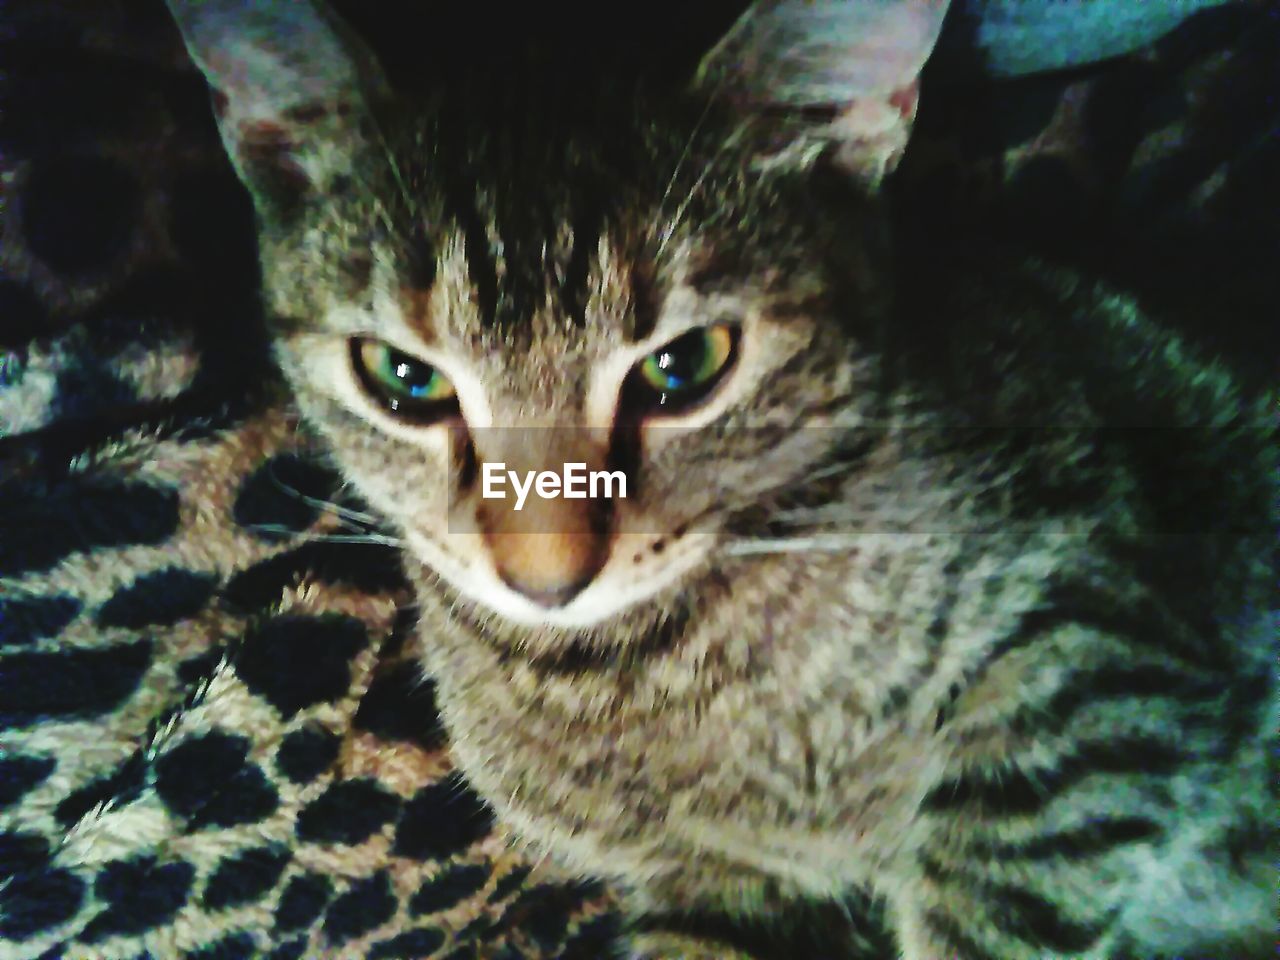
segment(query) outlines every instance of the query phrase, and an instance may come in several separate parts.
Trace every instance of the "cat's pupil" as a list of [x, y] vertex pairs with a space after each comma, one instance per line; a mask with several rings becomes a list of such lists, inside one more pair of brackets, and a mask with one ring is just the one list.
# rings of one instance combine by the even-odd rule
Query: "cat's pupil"
[[431, 387], [437, 375], [432, 367], [401, 354], [391, 351], [388, 355], [387, 361], [393, 377], [399, 380], [407, 394], [414, 397], [427, 396], [431, 391]]
[[655, 365], [662, 373], [670, 388], [676, 389], [696, 378], [702, 370], [706, 362], [708, 350], [706, 340], [700, 335], [689, 335], [679, 340], [655, 355]]

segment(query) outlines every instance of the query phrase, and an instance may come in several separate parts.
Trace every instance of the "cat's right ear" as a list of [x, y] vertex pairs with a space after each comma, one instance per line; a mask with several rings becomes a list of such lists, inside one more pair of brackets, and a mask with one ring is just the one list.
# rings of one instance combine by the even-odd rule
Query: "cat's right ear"
[[369, 103], [386, 91], [384, 78], [371, 53], [341, 25], [333, 13], [314, 0], [167, 0], [190, 55], [212, 90], [220, 135], [235, 167], [263, 215], [284, 212], [311, 193], [324, 191], [338, 178], [349, 173], [370, 132]]
[[822, 152], [873, 193], [896, 165], [905, 148], [917, 107], [919, 76], [938, 39], [950, 0], [756, 0], [702, 63], [696, 82], [707, 92], [735, 99], [744, 109], [772, 118], [777, 137], [765, 162], [803, 164]]

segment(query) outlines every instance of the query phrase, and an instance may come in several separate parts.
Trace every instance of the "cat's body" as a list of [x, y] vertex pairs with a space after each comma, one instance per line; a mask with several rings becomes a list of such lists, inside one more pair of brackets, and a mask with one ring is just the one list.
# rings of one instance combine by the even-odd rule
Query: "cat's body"
[[[1270, 767], [1275, 633], [1264, 526], [1244, 537], [1252, 511], [1265, 509], [1265, 485], [1217, 491], [1228, 462], [1266, 455], [1248, 429], [1234, 437], [1204, 422], [1181, 432], [1139, 417], [1099, 431], [1069, 427], [1076, 391], [1169, 391], [1194, 411], [1225, 410], [1218, 374], [1192, 387], [1195, 367], [1176, 355], [1096, 365], [1085, 383], [1063, 377], [1088, 344], [1166, 349], [1162, 333], [1101, 289], [1063, 293], [1069, 278], [1035, 265], [999, 277], [990, 263], [986, 277], [929, 276], [971, 289], [974, 300], [957, 298], [937, 341], [988, 389], [1008, 362], [1034, 377], [1009, 385], [1008, 432], [997, 428], [982, 394], [958, 393], [954, 418], [889, 426], [827, 502], [833, 523], [798, 524], [779, 537], [779, 551], [733, 556], [732, 543], [658, 603], [679, 623], [673, 631], [626, 625], [592, 638], [592, 649], [524, 651], [530, 633], [502, 625], [418, 567], [424, 656], [465, 768], [521, 836], [578, 872], [607, 875], [638, 889], [647, 909], [774, 917], [784, 926], [790, 904], [869, 891], [885, 899], [905, 957], [1254, 956], [1269, 943], [1275, 839]], [[985, 283], [1016, 284], [1024, 329], [1001, 345]], [[1116, 493], [1127, 481], [1140, 491], [1162, 472], [1185, 491], [1154, 507], [1140, 492], [1127, 506]], [[1127, 459], [1136, 447], [1152, 458], [1137, 478], [1103, 466], [1089, 448]], [[996, 451], [999, 444], [1060, 446], [1044, 456], [1063, 470], [1050, 480], [1035, 459]], [[1052, 324], [1070, 321], [1068, 357], [1051, 358], [1042, 347]], [[1019, 412], [1053, 405], [1061, 397], [1062, 419], [1029, 428]], [[790, 538], [814, 538], [814, 548], [791, 551]], [[958, 423], [985, 424], [970, 437]]]
[[[1195, 362], [1129, 302], [1047, 267], [907, 230], [886, 258], [879, 205], [852, 187], [851, 168], [876, 181], [879, 167], [847, 154], [867, 131], [748, 111], [706, 98], [670, 104], [596, 96], [583, 111], [487, 114], [476, 104], [393, 105], [376, 86], [367, 106], [335, 36], [307, 4], [239, 24], [233, 5], [174, 5], [193, 51], [223, 94], [223, 134], [260, 207], [265, 284], [285, 374], [352, 483], [402, 534], [418, 594], [421, 650], [464, 772], [527, 844], [574, 872], [615, 878], [652, 925], [692, 912], [778, 922], [798, 903], [855, 901], [878, 904], [904, 960], [1248, 955], [1269, 943], [1274, 914], [1275, 462], [1269, 411], [1240, 400], [1222, 371]], [[627, 473], [629, 498], [611, 503], [537, 500], [523, 513], [479, 496], [478, 465], [497, 462], [552, 468], [572, 460]], [[635, 373], [693, 335], [707, 388], [685, 406], [675, 385], [656, 405]], [[304, 37], [246, 85], [228, 35], [265, 48]], [[645, 956], [694, 956], [659, 933], [644, 942]], [[858, 934], [834, 930], [833, 958], [853, 957]]]

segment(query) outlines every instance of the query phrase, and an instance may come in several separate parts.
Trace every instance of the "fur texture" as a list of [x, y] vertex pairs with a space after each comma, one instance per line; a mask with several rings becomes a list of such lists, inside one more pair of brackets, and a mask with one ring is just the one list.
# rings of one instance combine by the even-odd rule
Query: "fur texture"
[[[904, 960], [1261, 954], [1273, 928], [1275, 673], [1275, 439], [1272, 407], [1241, 399], [1224, 371], [1198, 361], [1123, 296], [1043, 264], [904, 224], [887, 245], [881, 205], [854, 185], [842, 157], [861, 132], [824, 118], [728, 103], [704, 89], [693, 97], [544, 94], [541, 112], [478, 92], [421, 104], [390, 101], [381, 85], [352, 85], [371, 68], [324, 67], [286, 40], [331, 35], [325, 15], [280, 32], [237, 22], [183, 24], [223, 103], [223, 136], [259, 207], [265, 288], [277, 322], [277, 353], [306, 415], [326, 438], [345, 474], [397, 530], [418, 595], [420, 650], [465, 772], [527, 846], [575, 872], [609, 876], [630, 892], [638, 928], [691, 927], [707, 955], [727, 957], [735, 935], [686, 915], [727, 916], [785, 930], [790, 912], [841, 901], [883, 914]], [[497, 516], [478, 496], [474, 464], [516, 457], [551, 466], [573, 459], [625, 468], [636, 492], [599, 522], [572, 511]], [[625, 376], [643, 357], [695, 326], [719, 321], [740, 329], [741, 352], [718, 390], [687, 414], [643, 420], [625, 407]], [[445, 372], [457, 389], [461, 416], [429, 427], [387, 415], [362, 388], [349, 360], [351, 338], [376, 338]], [[585, 536], [605, 545], [589, 583], [564, 604], [547, 604], [505, 579], [493, 532], [541, 539], [547, 562]], [[217, 53], [238, 28], [271, 70], [294, 69], [316, 102], [273, 104]], [[636, 940], [642, 956], [690, 956], [660, 931]], [[862, 949], [860, 932], [826, 917], [840, 956]]]

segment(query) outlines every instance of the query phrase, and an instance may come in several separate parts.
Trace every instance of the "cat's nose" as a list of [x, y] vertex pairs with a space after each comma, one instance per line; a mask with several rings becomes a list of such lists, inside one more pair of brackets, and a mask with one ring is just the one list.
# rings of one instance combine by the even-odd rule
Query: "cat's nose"
[[[500, 431], [496, 436], [480, 438], [493, 443], [509, 481], [501, 488], [480, 486], [476, 515], [496, 575], [509, 587], [545, 609], [567, 605], [597, 577], [608, 561], [615, 515], [611, 492], [597, 497], [595, 486], [571, 491], [572, 475], [579, 479], [603, 466], [601, 452], [587, 442], [590, 438], [577, 431]], [[543, 489], [547, 474], [560, 474], [560, 482]], [[526, 494], [515, 494], [516, 483], [524, 477]], [[535, 475], [539, 478], [537, 488], [529, 487]], [[572, 465], [582, 472], [569, 472]]]
[[511, 588], [539, 605], [550, 608], [564, 606], [582, 591], [598, 574], [605, 561], [605, 538], [593, 532], [571, 533], [514, 533], [492, 532], [487, 536], [497, 575]]

